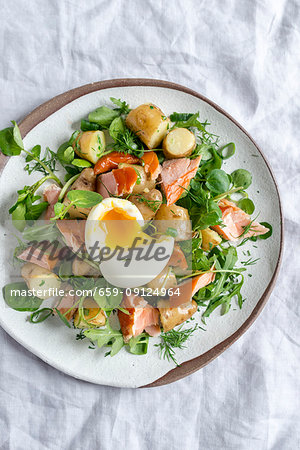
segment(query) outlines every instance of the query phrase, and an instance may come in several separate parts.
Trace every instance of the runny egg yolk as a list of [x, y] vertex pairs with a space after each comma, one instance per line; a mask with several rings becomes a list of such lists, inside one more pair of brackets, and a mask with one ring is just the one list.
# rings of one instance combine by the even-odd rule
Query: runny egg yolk
[[118, 246], [125, 248], [127, 248], [131, 246], [135, 238], [139, 237], [144, 238], [148, 238], [148, 236], [143, 233], [141, 227], [136, 218], [131, 216], [124, 210], [120, 208], [115, 207], [107, 212], [102, 216], [100, 220], [100, 224], [101, 228], [105, 231], [106, 236], [105, 241], [105, 245], [111, 249], [113, 249]]

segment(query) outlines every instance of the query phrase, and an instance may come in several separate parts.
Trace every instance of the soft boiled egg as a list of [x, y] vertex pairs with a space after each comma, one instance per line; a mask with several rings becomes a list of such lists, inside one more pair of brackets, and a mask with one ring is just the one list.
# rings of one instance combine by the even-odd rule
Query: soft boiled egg
[[144, 220], [139, 210], [134, 204], [127, 200], [119, 198], [107, 198], [92, 208], [87, 219], [85, 231], [85, 240], [87, 251], [94, 260], [100, 263], [100, 269], [105, 279], [114, 286], [124, 288], [132, 288], [144, 285], [153, 280], [166, 266], [172, 253], [174, 245], [174, 237], [166, 236], [159, 239], [154, 239], [143, 232]]

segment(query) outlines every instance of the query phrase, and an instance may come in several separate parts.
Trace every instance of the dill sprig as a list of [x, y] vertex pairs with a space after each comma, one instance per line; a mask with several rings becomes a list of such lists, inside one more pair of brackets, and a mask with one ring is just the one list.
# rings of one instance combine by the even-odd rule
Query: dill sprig
[[184, 344], [189, 338], [198, 328], [198, 323], [192, 328], [182, 329], [182, 326], [176, 330], [174, 329], [170, 331], [161, 333], [161, 341], [159, 344], [155, 344], [158, 348], [159, 346], [160, 356], [169, 361], [173, 361], [178, 367], [179, 365], [175, 357], [175, 349], [183, 349], [186, 347]]

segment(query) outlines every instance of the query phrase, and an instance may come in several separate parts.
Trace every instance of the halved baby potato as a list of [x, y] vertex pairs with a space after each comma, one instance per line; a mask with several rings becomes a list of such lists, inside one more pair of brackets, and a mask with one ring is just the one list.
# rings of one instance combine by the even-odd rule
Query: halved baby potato
[[74, 326], [77, 328], [87, 328], [91, 326], [98, 327], [104, 326], [106, 322], [106, 317], [104, 311], [98, 307], [97, 303], [91, 298], [86, 298], [84, 305], [83, 313], [84, 311], [84, 318], [79, 313], [79, 308], [76, 312], [74, 318]]
[[168, 228], [173, 228], [176, 232], [175, 241], [181, 241], [191, 239], [192, 235], [192, 227], [188, 211], [187, 209], [173, 204], [169, 206], [162, 204], [157, 212], [155, 216], [155, 225], [159, 233], [163, 234], [168, 233]]
[[157, 305], [159, 310], [160, 316], [160, 320], [163, 327], [163, 331], [167, 332], [171, 330], [176, 326], [179, 325], [189, 319], [197, 310], [197, 304], [193, 299], [190, 303], [180, 306], [182, 307], [171, 307], [173, 308], [167, 307], [169, 300], [160, 300]]
[[195, 136], [192, 132], [185, 128], [175, 128], [167, 134], [163, 141], [163, 150], [164, 154], [167, 159], [171, 159], [187, 157], [191, 155], [196, 146], [196, 140]]
[[49, 270], [32, 263], [26, 263], [21, 270], [21, 274], [27, 285], [30, 290], [35, 290], [36, 293], [42, 292], [37, 297], [45, 300], [46, 299], [52, 297], [51, 289], [59, 289], [61, 285], [61, 281], [57, 275]]
[[170, 125], [170, 121], [157, 106], [150, 103], [141, 105], [130, 111], [126, 119], [126, 126], [134, 132], [145, 144], [150, 149], [157, 148], [167, 133]]
[[157, 275], [157, 277], [147, 284], [147, 287], [151, 289], [153, 293], [157, 289], [159, 293], [162, 289], [169, 289], [174, 287], [178, 284], [177, 283], [176, 277], [171, 268], [167, 266]]
[[222, 242], [222, 239], [218, 233], [211, 229], [210, 228], [206, 228], [206, 229], [201, 230], [201, 234], [202, 240], [201, 245], [202, 249], [206, 251], [210, 251], [213, 248], [218, 245]]
[[87, 131], [82, 133], [79, 137], [73, 144], [74, 150], [76, 154], [82, 158], [87, 160], [94, 164], [99, 160], [102, 154], [105, 149], [106, 142], [105, 140], [105, 136], [103, 131], [98, 130], [96, 131]]

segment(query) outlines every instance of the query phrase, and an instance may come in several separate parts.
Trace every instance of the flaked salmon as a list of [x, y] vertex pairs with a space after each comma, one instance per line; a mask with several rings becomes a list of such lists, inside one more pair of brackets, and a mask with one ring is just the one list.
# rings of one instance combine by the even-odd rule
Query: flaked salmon
[[126, 343], [133, 337], [140, 335], [145, 330], [150, 336], [156, 336], [160, 333], [159, 318], [159, 314], [158, 309], [154, 308], [150, 305], [141, 297], [134, 295], [127, 296], [124, 294], [122, 305], [127, 310], [129, 314], [123, 312], [118, 309], [118, 316], [124, 340]]
[[162, 169], [159, 163], [159, 161], [156, 153], [152, 151], [150, 152], [145, 152], [143, 156], [142, 155], [141, 160], [143, 163], [146, 174], [148, 174], [150, 178], [150, 179], [155, 180], [161, 172]]
[[76, 254], [79, 250], [85, 250], [85, 230], [86, 220], [56, 220], [56, 224], [59, 230], [63, 236], [67, 246], [71, 248]]
[[218, 225], [211, 227], [216, 231], [225, 239], [231, 241], [235, 241], [245, 232], [245, 228], [250, 225], [250, 230], [242, 237], [247, 238], [254, 236], [262, 235], [268, 232], [269, 230], [258, 222], [254, 221], [251, 224], [251, 217], [236, 205], [236, 204], [225, 199], [224, 199], [219, 202], [219, 206], [222, 212], [222, 217], [223, 225]]
[[167, 201], [168, 206], [173, 204], [179, 199], [182, 194], [189, 186], [191, 179], [195, 176], [199, 166], [201, 158], [200, 156], [192, 160], [188, 158], [183, 158], [168, 160], [164, 161], [162, 168], [161, 176], [162, 184], [162, 188], [165, 194]]

